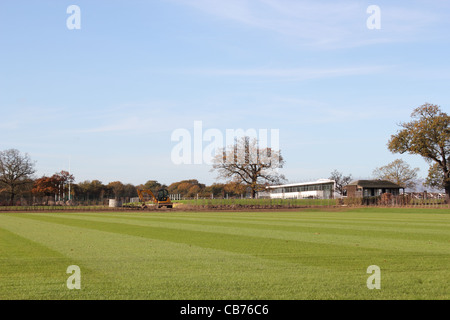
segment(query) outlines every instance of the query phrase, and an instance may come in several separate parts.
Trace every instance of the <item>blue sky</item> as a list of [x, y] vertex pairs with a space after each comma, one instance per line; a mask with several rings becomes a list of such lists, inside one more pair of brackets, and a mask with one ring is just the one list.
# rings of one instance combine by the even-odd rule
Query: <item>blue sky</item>
[[[154, 179], [166, 184], [194, 177], [206, 185], [215, 182], [216, 175], [207, 164], [174, 164], [170, 155], [177, 143], [170, 139], [176, 129], [186, 129], [193, 133], [194, 121], [202, 121], [203, 129], [217, 129], [224, 133], [228, 129], [279, 129], [279, 145], [286, 164], [282, 172], [292, 182], [327, 178], [334, 169], [357, 178], [370, 178], [373, 170], [399, 158], [420, 169], [421, 178], [427, 175], [427, 163], [418, 156], [391, 154], [386, 147], [389, 137], [399, 129], [398, 123], [409, 120], [413, 109], [427, 102], [440, 105], [443, 111], [450, 112], [450, 2], [438, 0], [424, 1], [197, 0], [167, 0], [29, 1], [0, 1], [0, 150], [16, 148], [36, 161], [36, 177], [70, 169], [77, 181], [98, 179], [105, 183], [116, 181], [138, 184]], [[378, 5], [381, 11], [381, 29], [367, 29], [368, 5]], [[68, 30], [66, 22], [70, 15], [66, 11], [69, 5], [80, 6], [81, 29]]]

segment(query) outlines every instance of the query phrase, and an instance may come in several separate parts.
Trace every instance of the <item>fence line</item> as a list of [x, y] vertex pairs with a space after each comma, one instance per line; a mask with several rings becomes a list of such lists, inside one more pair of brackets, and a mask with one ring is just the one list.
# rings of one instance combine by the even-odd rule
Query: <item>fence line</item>
[[[418, 199], [404, 195], [394, 196], [387, 194], [383, 194], [383, 196], [358, 198], [326, 199], [244, 199], [239, 198], [219, 199], [203, 198], [205, 199], [178, 200], [172, 199], [173, 204], [184, 204], [183, 207], [221, 209], [221, 207], [252, 208], [256, 209], [261, 208], [271, 209], [317, 207], [328, 208], [351, 207], [392, 207], [415, 208], [438, 208], [450, 209], [450, 203], [446, 203], [446, 199]], [[103, 200], [86, 205], [79, 204], [69, 205], [47, 205], [15, 206], [0, 206], [0, 212], [11, 211], [122, 211], [139, 210], [139, 207], [110, 207], [106, 201]]]
[[264, 201], [253, 199], [212, 199], [186, 200], [179, 202], [194, 207], [213, 207], [227, 206], [263, 208], [295, 208], [313, 207], [332, 208], [359, 207], [386, 207], [409, 208], [413, 208], [450, 209], [450, 203], [445, 203], [445, 201], [430, 201], [426, 202], [422, 201], [414, 201], [409, 203], [398, 201], [381, 201], [373, 199], [353, 198], [355, 199], [272, 199]]

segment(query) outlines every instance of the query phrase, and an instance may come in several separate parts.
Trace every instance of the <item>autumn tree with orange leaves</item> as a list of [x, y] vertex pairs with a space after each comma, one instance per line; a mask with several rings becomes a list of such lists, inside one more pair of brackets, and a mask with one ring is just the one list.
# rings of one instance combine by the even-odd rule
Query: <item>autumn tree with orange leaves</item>
[[411, 114], [412, 121], [399, 124], [403, 128], [397, 134], [392, 135], [388, 143], [388, 147], [391, 152], [403, 154], [405, 153], [419, 155], [423, 157], [430, 165], [428, 178], [427, 180], [429, 185], [442, 186], [445, 190], [447, 202], [450, 202], [450, 116], [441, 110], [439, 106], [427, 103], [417, 108]]
[[34, 195], [41, 196], [55, 196], [55, 200], [58, 199], [65, 198], [65, 195], [69, 196], [69, 184], [73, 184], [74, 180], [73, 175], [66, 171], [62, 171], [54, 174], [50, 177], [44, 176], [40, 178], [35, 180], [34, 185], [32, 190], [31, 190]]

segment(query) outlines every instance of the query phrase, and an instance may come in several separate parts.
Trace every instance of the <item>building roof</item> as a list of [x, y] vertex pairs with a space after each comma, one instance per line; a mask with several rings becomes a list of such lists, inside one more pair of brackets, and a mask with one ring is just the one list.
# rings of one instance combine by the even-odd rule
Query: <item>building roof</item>
[[356, 185], [365, 188], [392, 188], [390, 189], [397, 188], [404, 188], [390, 181], [386, 180], [357, 180], [347, 184], [350, 185]]
[[333, 183], [334, 185], [335, 181], [334, 180], [326, 179], [320, 179], [316, 181], [315, 181], [299, 183], [294, 183], [281, 185], [269, 186], [266, 188], [272, 188], [289, 187], [302, 186], [309, 185], [326, 184]]

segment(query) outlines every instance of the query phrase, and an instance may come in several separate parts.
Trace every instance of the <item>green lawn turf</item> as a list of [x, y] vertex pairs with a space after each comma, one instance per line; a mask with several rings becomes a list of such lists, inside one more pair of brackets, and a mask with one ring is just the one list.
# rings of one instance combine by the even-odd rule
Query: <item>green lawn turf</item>
[[[367, 208], [342, 211], [308, 210], [293, 212], [177, 212], [173, 211], [105, 212], [74, 212], [0, 213], [0, 299], [256, 299], [299, 299], [450, 299], [450, 214], [448, 210], [430, 209], [393, 209]], [[81, 271], [81, 290], [69, 290], [65, 284], [69, 276], [65, 271], [69, 265], [78, 265]], [[368, 290], [366, 283], [368, 278], [367, 267], [377, 265], [381, 270], [381, 289]]]

